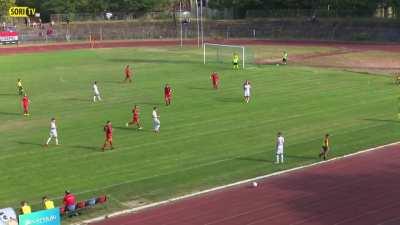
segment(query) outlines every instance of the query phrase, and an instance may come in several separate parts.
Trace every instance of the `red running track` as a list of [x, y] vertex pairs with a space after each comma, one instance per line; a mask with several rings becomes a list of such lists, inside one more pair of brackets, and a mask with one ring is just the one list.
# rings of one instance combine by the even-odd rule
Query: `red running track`
[[329, 162], [304, 169], [260, 180], [258, 188], [253, 188], [248, 185], [243, 185], [214, 192], [126, 215], [107, 219], [91, 225], [301, 225], [400, 225], [400, 145], [395, 145], [378, 150], [368, 152], [358, 155]]
[[[391, 52], [400, 52], [400, 43], [368, 43], [346, 42], [313, 41], [301, 40], [261, 40], [243, 39], [215, 40], [211, 39], [206, 41], [214, 43], [244, 45], [280, 45], [303, 46], [315, 46], [330, 47], [350, 49], [356, 51], [375, 50]], [[80, 42], [76, 43], [62, 43], [40, 44], [13, 46], [0, 46], [0, 55], [18, 54], [25, 53], [38, 53], [43, 52], [82, 49], [88, 49], [92, 47], [88, 42]], [[93, 48], [106, 48], [129, 47], [162, 46], [179, 46], [179, 40], [169, 39], [149, 40], [130, 40], [110, 41], [96, 42]], [[194, 40], [185, 40], [182, 44], [187, 45], [195, 46], [197, 42]]]

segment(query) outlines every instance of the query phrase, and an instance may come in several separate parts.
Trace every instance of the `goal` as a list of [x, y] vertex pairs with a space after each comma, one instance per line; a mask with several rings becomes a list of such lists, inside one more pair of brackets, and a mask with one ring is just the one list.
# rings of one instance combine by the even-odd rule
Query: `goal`
[[245, 63], [247, 64], [249, 61], [249, 57], [247, 53], [246, 49], [244, 46], [234, 45], [228, 45], [212, 43], [204, 43], [203, 46], [203, 58], [204, 64], [209, 63], [232, 63], [232, 58], [234, 53], [238, 54], [240, 58], [240, 62], [242, 66], [242, 68], [245, 68]]

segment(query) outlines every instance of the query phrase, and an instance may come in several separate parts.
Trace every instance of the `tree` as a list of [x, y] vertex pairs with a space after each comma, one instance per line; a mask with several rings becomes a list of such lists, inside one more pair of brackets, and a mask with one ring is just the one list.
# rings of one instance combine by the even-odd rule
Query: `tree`
[[328, 4], [330, 10], [336, 11], [338, 15], [365, 16], [373, 16], [379, 4], [385, 2], [396, 9], [400, 6], [400, 0], [209, 0], [209, 7], [217, 9], [222, 9], [229, 8], [239, 12], [239, 15], [244, 15], [246, 11], [251, 9], [270, 10], [307, 10], [328, 9]]
[[400, 0], [380, 0], [383, 1], [387, 4], [386, 5], [387, 8], [390, 7], [393, 9], [394, 17], [400, 18]]
[[0, 20], [4, 21], [6, 18], [7, 17], [9, 8], [15, 5], [15, 0], [0, 0]]
[[236, 18], [241, 18], [245, 17], [246, 11], [252, 9], [258, 9], [263, 8], [263, 7], [266, 2], [265, 0], [209, 0], [208, 3], [209, 8], [222, 9], [228, 8], [229, 9], [233, 9], [235, 19]]

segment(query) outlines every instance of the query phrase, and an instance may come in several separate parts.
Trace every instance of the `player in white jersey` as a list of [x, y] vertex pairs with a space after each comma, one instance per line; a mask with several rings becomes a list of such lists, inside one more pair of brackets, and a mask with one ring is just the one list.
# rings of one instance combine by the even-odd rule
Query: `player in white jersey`
[[284, 159], [284, 141], [285, 143], [284, 137], [283, 137], [281, 132], [278, 132], [276, 142], [276, 164], [281, 163], [283, 163]]
[[56, 144], [57, 145], [59, 145], [57, 130], [56, 122], [55, 118], [52, 118], [50, 122], [50, 128], [49, 137], [47, 141], [46, 142], [45, 146], [47, 147], [50, 142], [54, 137]]
[[94, 94], [93, 98], [93, 102], [96, 102], [96, 99], [100, 101], [102, 100], [100, 94], [99, 89], [97, 85], [97, 81], [95, 81], [93, 85], [93, 90]]
[[159, 133], [160, 126], [160, 122], [159, 118], [160, 118], [157, 111], [157, 107], [153, 107], [152, 118], [153, 122], [153, 126], [154, 132]]
[[249, 103], [251, 94], [251, 84], [247, 79], [243, 85], [244, 93], [244, 99], [246, 103]]

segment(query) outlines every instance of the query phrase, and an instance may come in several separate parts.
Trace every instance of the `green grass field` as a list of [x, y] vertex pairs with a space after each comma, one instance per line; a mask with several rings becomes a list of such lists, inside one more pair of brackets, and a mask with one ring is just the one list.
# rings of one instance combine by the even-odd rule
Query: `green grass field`
[[[22, 200], [30, 201], [37, 210], [42, 195], [47, 195], [59, 202], [65, 189], [69, 189], [81, 199], [101, 194], [111, 195], [109, 203], [87, 213], [82, 218], [132, 206], [135, 201], [152, 202], [256, 176], [315, 162], [325, 133], [331, 133], [332, 157], [346, 154], [370, 147], [397, 141], [400, 124], [397, 119], [397, 87], [393, 85], [390, 77], [358, 74], [336, 70], [290, 66], [253, 66], [241, 71], [233, 71], [228, 64], [202, 64], [202, 50], [187, 48], [123, 48], [117, 49], [78, 50], [74, 51], [6, 56], [0, 56], [0, 117], [1, 143], [0, 169], [3, 181], [0, 187], [0, 207], [15, 206]], [[30, 118], [23, 117], [15, 87], [17, 77], [21, 79], [32, 101]], [[283, 165], [274, 165], [274, 142], [277, 131], [282, 131], [286, 140], [285, 151], [288, 162]], [[102, 128], [106, 120], [111, 120], [114, 127], [115, 150], [102, 153], [100, 149], [104, 139]], [[56, 117], [61, 146], [41, 147], [48, 136], [50, 117]], [[131, 110], [134, 104], [141, 106], [141, 120], [144, 126], [144, 131], [124, 127], [125, 123], [131, 119]], [[161, 132], [158, 136], [151, 132], [151, 110], [154, 105], [160, 106]], [[242, 102], [242, 82], [248, 78], [253, 84], [252, 100], [248, 105]], [[163, 103], [163, 87], [166, 82], [171, 83], [174, 93], [173, 105], [166, 107]], [[98, 81], [104, 99], [102, 103], [91, 104], [92, 90], [91, 85], [94, 80]], [[133, 65], [135, 71], [134, 84], [123, 84], [123, 67], [127, 64]], [[209, 75], [211, 71], [219, 71], [221, 79], [221, 90], [212, 90]]]

